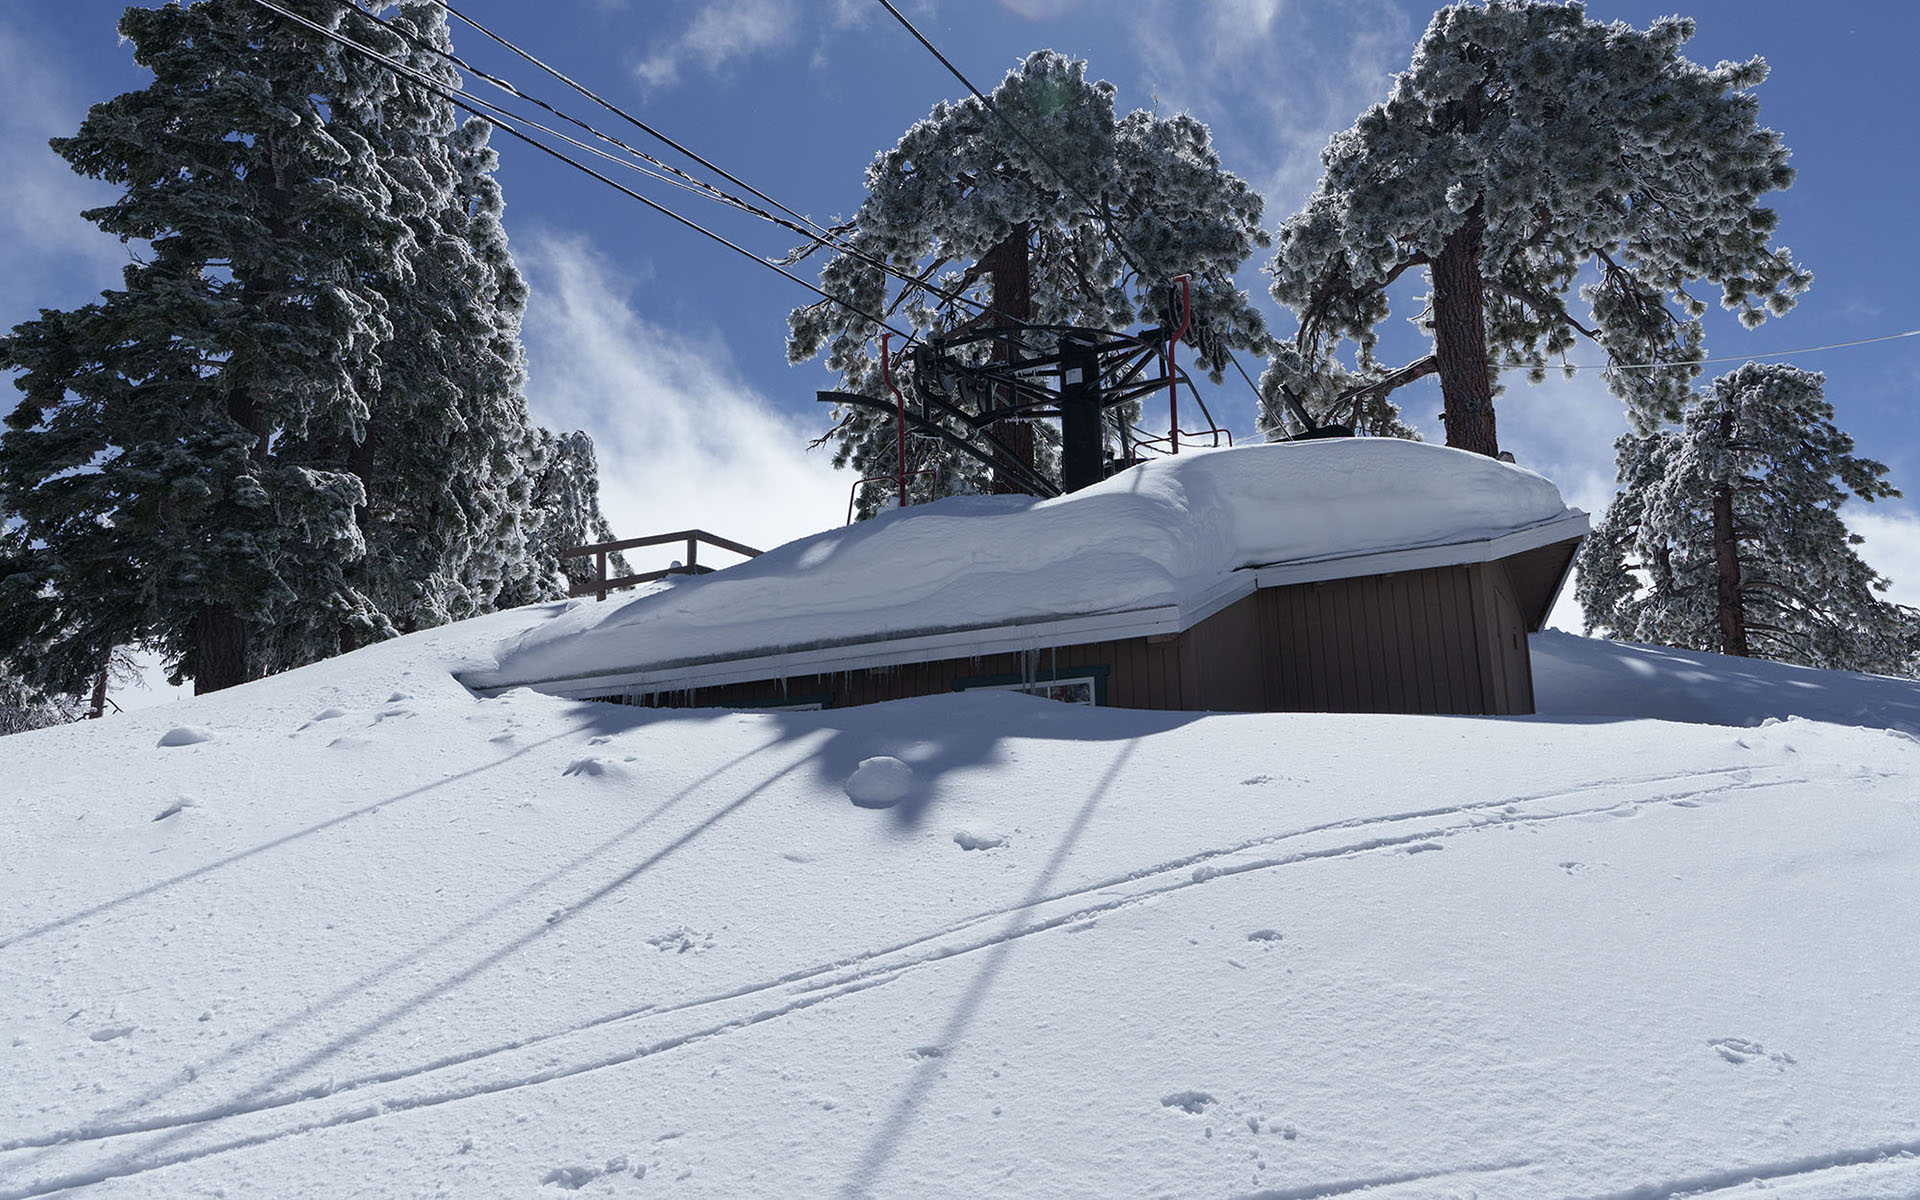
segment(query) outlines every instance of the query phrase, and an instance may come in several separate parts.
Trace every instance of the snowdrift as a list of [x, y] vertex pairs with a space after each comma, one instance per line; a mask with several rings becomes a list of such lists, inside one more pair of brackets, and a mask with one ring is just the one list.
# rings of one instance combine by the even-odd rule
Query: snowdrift
[[[552, 604], [417, 635], [207, 699], [0, 740], [0, 1194], [364, 1196], [1078, 1196], [1661, 1197], [1669, 1194], [1906, 1197], [1920, 1194], [1920, 743], [1873, 721], [1912, 710], [1916, 685], [1835, 677], [1786, 697], [1823, 696], [1853, 724], [1790, 719], [1754, 728], [1605, 716], [1488, 719], [1092, 711], [1004, 693], [954, 695], [826, 713], [649, 711], [514, 692], [479, 701], [449, 672], [566, 613]], [[1701, 655], [1685, 661], [1693, 717], [1748, 719], [1740, 674]], [[1612, 680], [1638, 679], [1642, 650], [1551, 638], [1552, 657]], [[856, 772], [895, 759], [882, 809]]]

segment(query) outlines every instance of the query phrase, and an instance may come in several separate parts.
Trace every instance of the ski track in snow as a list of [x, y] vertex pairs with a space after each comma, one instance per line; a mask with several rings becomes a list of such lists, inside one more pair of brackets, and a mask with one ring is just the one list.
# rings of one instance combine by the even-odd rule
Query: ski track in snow
[[[1644, 1185], [1630, 1189], [1591, 1196], [1585, 1200], [1666, 1200], [1679, 1194], [1701, 1200], [1737, 1189], [1744, 1193], [1786, 1182], [1804, 1180], [1865, 1165], [1907, 1159], [1914, 1176], [1916, 1187], [1920, 1189], [1920, 1140], [1871, 1147], [1840, 1150], [1777, 1163], [1738, 1167], [1710, 1173]], [[1841, 1190], [1833, 1195], [1850, 1194]]]
[[[522, 1040], [479, 1048], [409, 1067], [190, 1112], [85, 1126], [0, 1143], [0, 1155], [20, 1155], [12, 1165], [25, 1168], [42, 1155], [154, 1133], [167, 1135], [154, 1144], [128, 1149], [108, 1161], [0, 1191], [0, 1200], [21, 1200], [268, 1144], [298, 1134], [530, 1087], [623, 1065], [731, 1033], [895, 981], [910, 971], [1098, 917], [1231, 876], [1377, 852], [1435, 848], [1458, 834], [1635, 811], [1656, 804], [1698, 809], [1704, 799], [1811, 783], [1803, 774], [1759, 779], [1766, 767], [1739, 766], [1593, 781], [1549, 792], [1323, 823], [1200, 852], [967, 917], [909, 940], [675, 1004], [626, 1010]], [[675, 1015], [694, 1014], [786, 989], [783, 1001], [648, 1041], [594, 1053], [589, 1045], [567, 1054], [565, 1044], [628, 1021], [658, 1022]], [[1724, 1187], [1767, 1169], [1753, 1168], [1612, 1194], [1596, 1200], [1639, 1200], [1677, 1191]], [[1781, 1174], [1828, 1169], [1900, 1153], [1920, 1153], [1920, 1145], [1838, 1153], [1783, 1166]], [[1374, 831], [1376, 836], [1272, 856], [1220, 863], [1264, 846], [1356, 831]], [[1718, 781], [1589, 806], [1557, 807], [1555, 802], [1618, 788], [1653, 788]], [[431, 1086], [430, 1076], [469, 1067], [486, 1068], [486, 1077]], [[985, 936], [966, 937], [981, 925], [1027, 913], [1035, 919]], [[545, 1062], [509, 1069], [499, 1059], [551, 1046]], [[239, 1135], [163, 1152], [164, 1148], [194, 1137], [216, 1136], [231, 1129]], [[1354, 1183], [1350, 1190], [1436, 1177], [1430, 1174]], [[1449, 1169], [1439, 1175], [1513, 1169], [1526, 1163]], [[277, 1119], [271, 1128], [240, 1133], [250, 1118]], [[1341, 1185], [1322, 1185], [1299, 1196], [1339, 1196]], [[1091, 904], [1076, 903], [1124, 888]], [[421, 1083], [411, 1090], [391, 1085]]]

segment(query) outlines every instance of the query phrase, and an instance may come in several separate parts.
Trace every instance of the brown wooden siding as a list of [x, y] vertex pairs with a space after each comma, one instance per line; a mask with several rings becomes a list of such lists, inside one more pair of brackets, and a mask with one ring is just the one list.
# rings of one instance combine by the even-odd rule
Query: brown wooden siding
[[793, 677], [630, 697], [632, 702], [665, 706], [760, 707], [805, 702], [841, 707], [950, 691], [970, 680], [1048, 680], [1092, 667], [1104, 675], [1104, 703], [1120, 707], [1183, 710], [1502, 714], [1534, 711], [1526, 628], [1514, 578], [1505, 563], [1495, 562], [1260, 589], [1183, 633]]
[[1449, 567], [1263, 589], [1251, 597], [1264, 685], [1261, 708], [1278, 711], [1441, 713], [1526, 713], [1533, 707], [1529, 659], [1513, 585], [1501, 563]]

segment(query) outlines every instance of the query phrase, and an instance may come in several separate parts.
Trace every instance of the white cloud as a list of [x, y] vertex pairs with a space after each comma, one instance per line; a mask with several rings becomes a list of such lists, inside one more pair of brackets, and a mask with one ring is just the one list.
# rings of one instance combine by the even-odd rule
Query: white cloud
[[1855, 549], [1871, 567], [1890, 580], [1891, 586], [1884, 598], [1906, 605], [1920, 607], [1920, 514], [1910, 506], [1898, 506], [1880, 502], [1870, 508], [1854, 503], [1849, 503], [1843, 511], [1848, 527], [1867, 540]]
[[703, 6], [688, 28], [636, 65], [635, 73], [648, 87], [667, 88], [678, 82], [685, 67], [695, 65], [716, 73], [731, 60], [786, 47], [793, 42], [797, 28], [797, 7], [775, 0], [728, 0]]
[[825, 451], [806, 452], [810, 432], [781, 414], [737, 376], [722, 345], [701, 342], [664, 329], [635, 311], [606, 263], [581, 239], [538, 236], [519, 246], [519, 257], [535, 288], [526, 333], [531, 363], [530, 399], [536, 420], [557, 429], [584, 428], [596, 441], [604, 507], [617, 536], [625, 538], [695, 526], [763, 549], [843, 522], [851, 476], [832, 468]]

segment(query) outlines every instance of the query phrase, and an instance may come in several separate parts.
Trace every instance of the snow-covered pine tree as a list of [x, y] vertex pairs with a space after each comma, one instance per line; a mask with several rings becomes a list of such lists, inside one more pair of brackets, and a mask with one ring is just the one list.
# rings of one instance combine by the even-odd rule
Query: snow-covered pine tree
[[[342, 63], [340, 48], [245, 0], [128, 8], [119, 27], [153, 82], [93, 108], [77, 134], [52, 144], [80, 172], [124, 187], [117, 202], [85, 214], [106, 231], [151, 249], [99, 303], [23, 323], [0, 343], [0, 365], [15, 369], [24, 397], [0, 442], [0, 508], [18, 518], [10, 575], [0, 583], [14, 625], [61, 630], [62, 641], [36, 681], [55, 691], [79, 691], [113, 646], [140, 641], [163, 648], [203, 692], [336, 650], [341, 632], [377, 637], [385, 618], [344, 576], [364, 545], [354, 514], [366, 494], [352, 471], [280, 450], [357, 438], [366, 425], [381, 345], [389, 339], [385, 298], [369, 281], [394, 273], [409, 233], [395, 215], [376, 147], [341, 114], [362, 103], [364, 73]], [[301, 14], [331, 28], [346, 15], [335, 0], [289, 0]], [[12, 636], [2, 649], [17, 663], [21, 642]]]
[[[20, 518], [0, 534], [0, 660], [31, 665], [34, 683], [56, 692], [79, 690], [109, 647], [140, 641], [164, 650], [204, 691], [495, 606], [564, 594], [554, 539], [582, 526], [602, 531], [591, 447], [575, 434], [561, 454], [528, 420], [519, 329], [528, 291], [508, 251], [486, 123], [460, 123], [445, 96], [244, 0], [199, 0], [191, 5], [129, 10], [122, 27], [155, 83], [96, 108], [77, 137], [55, 143], [78, 169], [126, 186], [122, 202], [88, 215], [109, 231], [154, 249], [102, 303], [23, 324], [0, 347], [26, 396], [0, 445], [0, 504]], [[444, 10], [427, 0], [408, 0], [382, 24], [334, 0], [307, 0], [295, 10], [440, 82], [454, 84]], [[536, 497], [536, 480], [559, 470], [568, 480]]]
[[[1030, 310], [1006, 315], [1033, 322], [1125, 330], [1139, 321], [1165, 321], [1169, 312], [1168, 279], [1190, 274], [1194, 323], [1187, 336], [1200, 362], [1218, 379], [1231, 346], [1264, 352], [1270, 342], [1262, 319], [1232, 275], [1266, 236], [1258, 227], [1264, 201], [1254, 189], [1221, 167], [1206, 126], [1186, 115], [1163, 117], [1141, 110], [1116, 118], [1112, 84], [1087, 81], [1085, 62], [1038, 50], [1007, 76], [991, 95], [993, 106], [1040, 148], [1039, 154], [974, 97], [938, 105], [866, 169], [867, 198], [846, 225], [849, 244], [920, 282], [902, 285], [858, 255], [840, 249], [821, 267], [820, 287], [854, 308], [926, 332], [949, 332], [978, 315], [978, 309], [944, 300], [934, 290], [965, 293], [979, 303], [1012, 306], [991, 294], [987, 260], [996, 253], [1023, 258], [1030, 282]], [[884, 398], [874, 323], [837, 304], [822, 301], [792, 311], [787, 351], [795, 364], [821, 355], [847, 392]], [[893, 471], [896, 454], [891, 422], [858, 409], [835, 413], [835, 462], [867, 475]], [[930, 443], [919, 465], [939, 465], [937, 494], [988, 488], [984, 467]], [[1047, 447], [1041, 445], [1035, 459], [1049, 470]], [[820, 248], [818, 243], [796, 250], [796, 260]], [[1122, 240], [1141, 258], [1131, 262]]]
[[[331, 449], [367, 486], [367, 502], [358, 512], [367, 551], [350, 576], [402, 632], [490, 610], [506, 581], [525, 575], [531, 494], [524, 364], [519, 332], [528, 292], [508, 249], [487, 122], [462, 121], [444, 93], [365, 60], [354, 66], [371, 74], [373, 102], [356, 113], [379, 148], [398, 212], [410, 227], [410, 252], [378, 283], [391, 312], [392, 338], [383, 348], [378, 391], [364, 437]], [[409, 0], [379, 22], [362, 18], [347, 23], [347, 34], [450, 90], [459, 85], [444, 8], [424, 0]]]
[[[1764, 60], [1700, 67], [1680, 53], [1696, 27], [1685, 17], [1660, 18], [1645, 31], [1587, 20], [1583, 5], [1540, 0], [1450, 4], [1437, 13], [1385, 103], [1370, 108], [1323, 151], [1324, 175], [1304, 209], [1280, 227], [1272, 269], [1274, 297], [1298, 316], [1299, 332], [1262, 381], [1269, 429], [1286, 427], [1283, 389], [1318, 407], [1317, 416], [1385, 431], [1399, 420], [1388, 395], [1415, 380], [1437, 374], [1444, 397], [1448, 444], [1491, 455], [1498, 450], [1493, 407], [1498, 363], [1530, 364], [1535, 379], [1580, 336], [1600, 346], [1614, 363], [1678, 362], [1676, 367], [1609, 374], [1640, 432], [1679, 416], [1703, 355], [1697, 280], [1720, 287], [1722, 303], [1750, 326], [1789, 309], [1811, 280], [1784, 248], [1768, 245], [1777, 219], [1758, 199], [1793, 181], [1781, 137], [1760, 125], [1754, 89], [1767, 75]], [[1409, 270], [1424, 270], [1432, 286], [1422, 320], [1434, 340], [1431, 352], [1397, 367], [1376, 360], [1377, 327], [1388, 315], [1388, 287]], [[1593, 280], [1580, 290], [1591, 311], [1583, 321], [1568, 308], [1566, 294], [1585, 270]], [[1350, 372], [1338, 362], [1341, 341], [1352, 341], [1357, 356]]]
[[1784, 364], [1748, 364], [1718, 379], [1688, 406], [1683, 430], [1628, 436], [1618, 442], [1623, 489], [1579, 554], [1579, 593], [1588, 627], [1628, 639], [1831, 668], [1894, 674], [1911, 671], [1920, 642], [1916, 613], [1880, 598], [1887, 582], [1862, 561], [1838, 510], [1850, 495], [1869, 501], [1899, 494], [1886, 480], [1883, 464], [1853, 455], [1853, 440], [1835, 426], [1821, 375]]
[[[501, 597], [501, 605], [525, 603], [567, 594], [570, 584], [583, 583], [593, 577], [595, 563], [589, 558], [562, 559], [561, 551], [583, 545], [614, 540], [614, 535], [601, 512], [598, 496], [598, 472], [593, 443], [585, 433], [556, 434], [537, 426], [530, 431], [525, 454], [530, 467], [530, 517], [525, 528], [526, 571], [509, 582]], [[610, 558], [610, 575], [627, 574], [625, 559], [616, 554]]]

